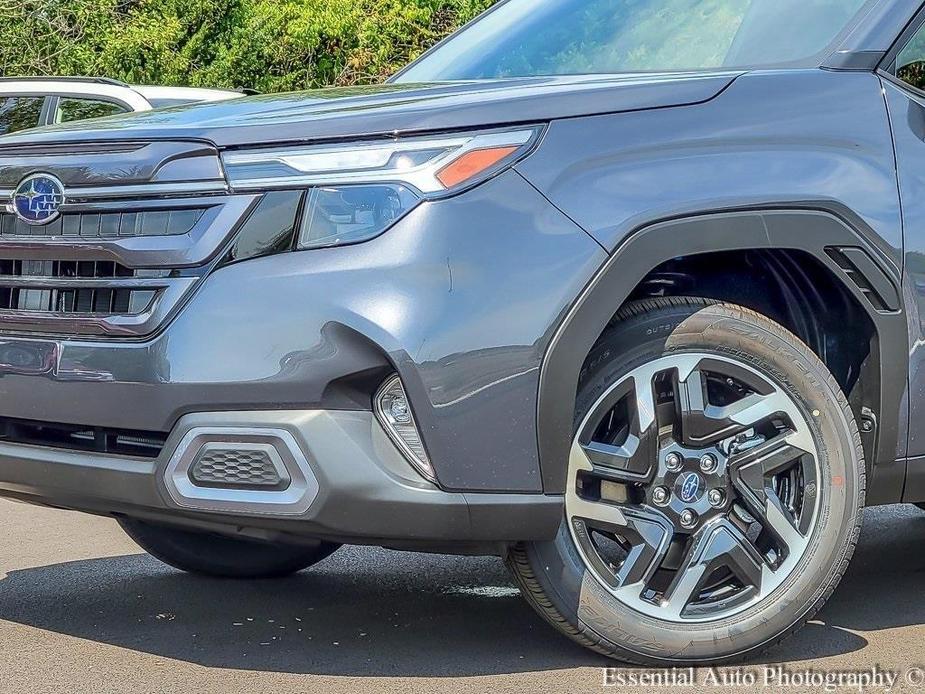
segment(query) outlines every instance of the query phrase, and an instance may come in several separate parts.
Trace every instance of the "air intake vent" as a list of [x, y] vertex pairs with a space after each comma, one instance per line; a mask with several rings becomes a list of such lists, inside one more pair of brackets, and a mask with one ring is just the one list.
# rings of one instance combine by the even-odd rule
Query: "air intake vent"
[[87, 451], [151, 458], [157, 457], [163, 448], [167, 435], [159, 432], [150, 432], [90, 427], [8, 418], [0, 418], [0, 440], [18, 443], [74, 450]]
[[899, 310], [900, 305], [898, 293], [893, 283], [864, 249], [855, 247], [827, 247], [826, 252], [829, 256], [858, 288], [876, 310], [883, 312], [891, 312]]

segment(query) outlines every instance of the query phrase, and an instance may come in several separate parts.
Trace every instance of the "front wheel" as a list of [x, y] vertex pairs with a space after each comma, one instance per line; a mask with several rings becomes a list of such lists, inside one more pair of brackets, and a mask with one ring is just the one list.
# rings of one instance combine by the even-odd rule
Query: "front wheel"
[[161, 561], [183, 571], [217, 577], [247, 579], [282, 577], [312, 566], [331, 555], [340, 545], [319, 541], [305, 545], [279, 545], [172, 527], [123, 517], [119, 522], [124, 531], [144, 550]]
[[742, 657], [797, 629], [818, 610], [839, 582], [857, 542], [865, 487], [863, 453], [852, 411], [833, 377], [805, 344], [772, 320], [741, 307], [704, 300], [671, 298], [640, 301], [625, 308], [588, 357], [579, 387], [574, 438], [569, 459], [563, 523], [555, 541], [518, 545], [507, 560], [525, 596], [542, 616], [573, 639], [611, 657], [642, 664], [719, 662]]

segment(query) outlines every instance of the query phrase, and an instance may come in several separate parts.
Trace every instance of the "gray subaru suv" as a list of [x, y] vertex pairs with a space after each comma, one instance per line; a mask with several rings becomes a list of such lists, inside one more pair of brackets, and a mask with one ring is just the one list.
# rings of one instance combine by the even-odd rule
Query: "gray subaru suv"
[[220, 576], [267, 578], [317, 564], [343, 543], [505, 557], [525, 597], [553, 627], [595, 651], [637, 663], [690, 663], [745, 658], [809, 620], [836, 587], [857, 542], [862, 505], [925, 500], [925, 364], [925, 16], [916, 0], [507, 0], [382, 85], [256, 97], [57, 126], [4, 138], [0, 152], [0, 495], [28, 502], [115, 517], [144, 550], [180, 569]]

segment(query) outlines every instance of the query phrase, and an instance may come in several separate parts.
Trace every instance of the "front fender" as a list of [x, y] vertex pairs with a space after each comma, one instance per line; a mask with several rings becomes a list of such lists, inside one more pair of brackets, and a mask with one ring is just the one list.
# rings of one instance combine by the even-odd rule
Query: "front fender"
[[[882, 473], [873, 475], [879, 489], [871, 498], [898, 499], [902, 489], [903, 473], [894, 463], [904, 421], [903, 402], [908, 364], [906, 316], [900, 300], [901, 271], [871, 239], [877, 235], [847, 210], [803, 207], [726, 211], [646, 225], [628, 238], [608, 260], [571, 308], [550, 343], [541, 368], [538, 407], [539, 452], [546, 493], [564, 492], [568, 452], [573, 432], [575, 394], [583, 361], [616, 311], [651, 269], [675, 257], [713, 252], [758, 249], [788, 249], [810, 253], [841, 283], [865, 310], [876, 328], [879, 350], [879, 388], [871, 405], [880, 418], [873, 463], [884, 466]], [[863, 268], [869, 286], [879, 287], [886, 297], [885, 306], [877, 309], [848, 273], [826, 252], [835, 249], [860, 251], [858, 266]]]

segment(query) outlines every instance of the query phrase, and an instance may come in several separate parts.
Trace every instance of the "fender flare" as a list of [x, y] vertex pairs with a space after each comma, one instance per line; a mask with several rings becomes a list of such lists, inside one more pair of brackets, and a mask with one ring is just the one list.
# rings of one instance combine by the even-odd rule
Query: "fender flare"
[[[574, 409], [580, 373], [584, 360], [613, 316], [645, 276], [661, 263], [679, 257], [713, 252], [758, 249], [785, 249], [803, 251], [812, 255], [840, 281], [866, 311], [876, 329], [879, 351], [879, 402], [874, 403], [878, 421], [873, 464], [884, 466], [886, 490], [883, 501], [901, 497], [904, 471], [896, 469], [897, 443], [901, 427], [900, 410], [906, 387], [909, 360], [906, 315], [901, 300], [902, 271], [891, 259], [891, 250], [874, 231], [856, 215], [840, 205], [822, 206], [816, 202], [783, 207], [728, 210], [654, 222], [640, 227], [621, 243], [585, 288], [561, 321], [547, 348], [541, 366], [537, 415], [538, 444], [544, 491], [548, 494], [562, 494], [565, 488], [568, 454], [573, 434]], [[889, 300], [878, 310], [827, 251], [845, 249], [861, 260], [851, 270], [862, 273], [869, 286], [880, 290]]]

